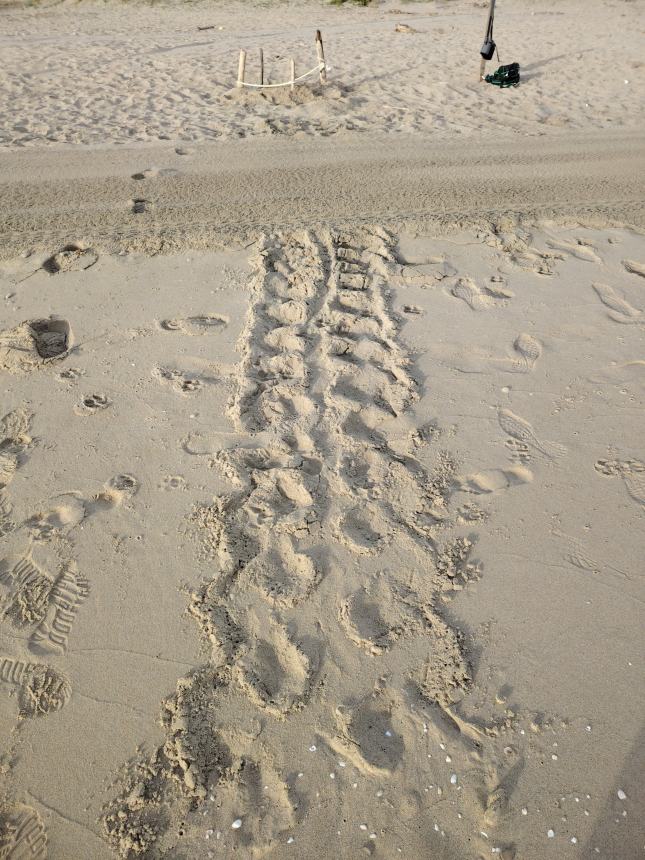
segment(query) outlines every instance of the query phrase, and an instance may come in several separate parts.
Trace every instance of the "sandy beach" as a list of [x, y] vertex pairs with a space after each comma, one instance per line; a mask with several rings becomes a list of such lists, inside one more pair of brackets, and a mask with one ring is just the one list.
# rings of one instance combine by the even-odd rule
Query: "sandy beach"
[[[438, 2], [331, 6], [323, 3], [84, 3], [0, 5], [0, 733], [0, 857], [9, 860], [190, 860], [194, 858], [503, 860], [634, 860], [645, 855], [644, 772], [645, 246], [644, 2], [498, 2], [494, 29], [502, 59], [522, 63], [521, 87], [503, 91], [476, 80], [488, 3]], [[267, 81], [284, 81], [291, 56], [301, 72], [315, 66], [315, 29], [324, 35], [329, 80], [257, 93], [235, 88], [238, 50], [247, 49], [248, 80], [255, 80], [257, 49], [263, 47]]]

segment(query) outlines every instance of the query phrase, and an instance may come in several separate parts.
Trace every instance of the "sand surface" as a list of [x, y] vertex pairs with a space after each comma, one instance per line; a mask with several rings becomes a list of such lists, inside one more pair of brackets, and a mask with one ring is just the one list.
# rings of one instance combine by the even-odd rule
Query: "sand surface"
[[[0, 186], [0, 855], [10, 860], [273, 858], [468, 860], [559, 860], [563, 857], [633, 860], [645, 851], [643, 628], [645, 480], [645, 138], [641, 116], [643, 3], [499, 5], [498, 41], [526, 58], [527, 84], [508, 94], [464, 80], [440, 89], [448, 58], [461, 70], [468, 42], [481, 40], [482, 8], [457, 1], [368, 7], [201, 5], [151, 7], [87, 4], [3, 9]], [[296, 52], [304, 68], [312, 20], [328, 34], [333, 79], [326, 94], [307, 90], [292, 102], [230, 95], [231, 76], [240, 44]], [[622, 39], [607, 39], [607, 17], [620, 21]], [[442, 28], [435, 56], [427, 39]], [[419, 33], [394, 33], [401, 20]]]
[[[185, 142], [292, 135], [304, 139], [352, 132], [420, 132], [454, 142], [463, 137], [495, 137], [502, 131], [543, 136], [559, 129], [613, 129], [640, 126], [645, 106], [645, 8], [642, 0], [539, 0], [498, 0], [495, 33], [502, 63], [521, 61], [524, 85], [500, 98], [495, 89], [478, 87], [479, 51], [486, 24], [487, 0], [401, 3], [389, 0], [364, 8], [331, 6], [320, 3], [217, 3], [156, 4], [153, 13], [148, 5], [135, 2], [115, 8], [101, 3], [65, 3], [2, 11], [0, 90], [0, 142], [12, 147], [57, 146], [73, 143], [105, 145], [180, 139]], [[298, 75], [315, 67], [314, 29], [323, 30], [331, 84], [324, 96], [318, 89], [300, 89], [293, 100], [280, 89], [263, 96], [248, 90], [242, 98], [234, 90], [239, 49], [248, 50], [247, 80], [259, 81], [259, 47], [264, 48], [266, 81], [279, 82], [289, 79], [289, 58], [294, 57]], [[404, 25], [412, 32], [396, 32], [396, 25]]]
[[471, 226], [486, 229], [499, 219], [529, 220], [551, 219], [597, 225], [629, 223], [645, 230], [645, 135], [642, 131], [562, 134], [548, 139], [503, 138], [494, 142], [466, 142], [454, 150], [419, 136], [398, 137], [395, 149], [391, 137], [354, 135], [339, 146], [336, 140], [302, 143], [291, 140], [196, 146], [185, 154], [178, 154], [174, 146], [56, 151], [42, 150], [0, 155], [0, 259], [30, 252], [33, 259], [25, 261], [25, 273], [40, 265], [41, 255], [68, 244], [93, 247], [104, 252], [158, 251], [250, 244], [262, 230], [293, 228], [303, 224], [319, 227], [377, 223], [400, 232], [404, 227], [440, 231]]

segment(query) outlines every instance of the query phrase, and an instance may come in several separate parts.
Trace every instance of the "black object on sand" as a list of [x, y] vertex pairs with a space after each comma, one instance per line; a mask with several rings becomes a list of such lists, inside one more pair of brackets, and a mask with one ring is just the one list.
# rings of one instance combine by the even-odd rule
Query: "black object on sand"
[[494, 73], [485, 77], [485, 81], [501, 88], [516, 87], [520, 85], [520, 66], [516, 61], [515, 63], [500, 66]]
[[493, 56], [496, 49], [496, 45], [493, 38], [493, 30], [494, 18], [495, 0], [491, 0], [486, 33], [484, 42], [480, 51], [481, 57], [488, 62]]

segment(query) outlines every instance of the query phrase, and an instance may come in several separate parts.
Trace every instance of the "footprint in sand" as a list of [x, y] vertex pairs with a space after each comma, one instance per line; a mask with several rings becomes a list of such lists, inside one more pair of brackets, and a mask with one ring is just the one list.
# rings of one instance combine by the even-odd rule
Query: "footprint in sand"
[[86, 503], [89, 513], [93, 513], [95, 509], [100, 509], [117, 507], [129, 501], [137, 494], [140, 484], [135, 476], [128, 474], [120, 474], [110, 479], [105, 485], [103, 489], [88, 503]]
[[0, 657], [0, 682], [10, 686], [18, 687], [18, 702], [20, 716], [25, 717], [41, 716], [62, 709], [69, 700], [72, 691], [70, 683], [66, 676], [46, 664], [30, 663], [10, 658]]
[[293, 711], [302, 708], [308, 698], [313, 667], [309, 658], [290, 638], [285, 629], [270, 621], [269, 627], [263, 626], [262, 630], [255, 630], [249, 639], [246, 651], [236, 663], [235, 675], [239, 684], [257, 705], [279, 716], [284, 716]]
[[138, 492], [139, 483], [133, 475], [123, 474], [110, 479], [97, 494], [90, 498], [83, 498], [80, 493], [70, 492], [63, 494], [57, 498], [52, 506], [33, 515], [25, 521], [25, 525], [30, 531], [35, 540], [48, 541], [60, 535], [66, 535], [74, 529], [86, 518], [99, 511], [108, 510], [126, 503]]
[[153, 178], [174, 176], [179, 174], [179, 170], [172, 168], [153, 168], [155, 167], [145, 169], [132, 175], [131, 178], [135, 180], [140, 181]]
[[506, 300], [514, 298], [516, 294], [510, 289], [509, 289], [505, 280], [501, 275], [492, 275], [489, 280], [488, 283], [484, 285], [484, 292], [495, 299]]
[[51, 274], [57, 274], [61, 272], [80, 271], [87, 269], [95, 264], [98, 259], [98, 255], [93, 249], [77, 244], [69, 244], [45, 260], [42, 267], [43, 269]]
[[532, 370], [542, 354], [542, 345], [538, 340], [529, 334], [525, 333], [521, 333], [514, 342], [513, 346], [516, 352], [518, 352], [526, 366], [527, 370]]
[[85, 396], [75, 407], [74, 410], [76, 414], [85, 416], [94, 414], [110, 406], [111, 402], [107, 395], [100, 393], [96, 393]]
[[83, 369], [70, 367], [62, 371], [58, 374], [58, 378], [62, 381], [69, 381], [73, 382], [79, 379], [86, 374]]
[[637, 261], [629, 260], [623, 260], [623, 265], [627, 272], [637, 275], [641, 277], [645, 278], [645, 264]]
[[513, 297], [513, 293], [495, 282], [481, 288], [471, 279], [467, 277], [462, 277], [454, 284], [450, 290], [451, 295], [462, 300], [474, 311], [484, 310], [500, 304]]
[[75, 569], [75, 564], [69, 564], [63, 568], [52, 587], [49, 597], [49, 604], [45, 616], [30, 638], [29, 649], [35, 653], [45, 655], [55, 653], [61, 654], [67, 651], [69, 638], [79, 608], [89, 594], [89, 581]]
[[178, 393], [187, 395], [199, 391], [202, 387], [203, 383], [200, 379], [194, 376], [188, 376], [179, 371], [166, 368], [158, 367], [153, 369], [152, 376], [161, 382], [170, 386]]
[[611, 286], [595, 283], [592, 286], [603, 305], [609, 309], [608, 316], [615, 321], [622, 324], [643, 323], [643, 312], [633, 307], [625, 300], [620, 297]]
[[187, 483], [183, 476], [177, 475], [170, 475], [165, 477], [162, 482], [161, 487], [166, 490], [185, 490], [187, 487]]
[[550, 459], [555, 459], [565, 454], [567, 449], [562, 445], [542, 440], [537, 436], [531, 424], [506, 408], [498, 410], [498, 420], [501, 428], [509, 436], [519, 442], [527, 445]]
[[401, 637], [423, 627], [422, 612], [399, 598], [397, 594], [387, 582], [378, 578], [374, 583], [355, 592], [342, 602], [338, 615], [340, 623], [349, 639], [358, 647], [372, 655], [381, 655], [390, 650]]
[[6, 414], [0, 421], [0, 537], [7, 535], [15, 529], [15, 523], [11, 520], [12, 507], [5, 489], [11, 484], [17, 470], [22, 464], [25, 458], [25, 453], [33, 441], [30, 435], [31, 414], [22, 409], [18, 409]]
[[5, 860], [45, 860], [47, 853], [47, 834], [43, 823], [38, 812], [31, 807], [21, 803], [12, 803], [4, 802], [0, 808], [0, 856]]
[[480, 311], [488, 308], [490, 303], [488, 299], [479, 287], [469, 278], [460, 278], [450, 291], [453, 296], [462, 300], [474, 311]]
[[510, 224], [506, 222], [495, 226], [494, 231], [488, 239], [487, 244], [500, 250], [505, 254], [513, 265], [540, 275], [552, 276], [555, 270], [554, 257], [553, 253], [539, 251], [531, 245], [532, 239], [531, 235], [522, 230], [512, 228]]
[[574, 257], [583, 261], [592, 263], [601, 264], [602, 260], [593, 246], [579, 239], [577, 242], [569, 242], [565, 240], [547, 240], [547, 246], [552, 249]]
[[4, 537], [14, 531], [16, 525], [11, 518], [12, 512], [12, 506], [4, 490], [0, 490], [0, 538]]
[[362, 772], [375, 776], [386, 776], [392, 774], [401, 765], [405, 751], [404, 736], [397, 731], [392, 712], [393, 707], [386, 696], [371, 696], [359, 703], [349, 703], [334, 710], [337, 724], [337, 733], [335, 737], [329, 737], [327, 741], [334, 751], [346, 758]]
[[290, 607], [299, 605], [314, 591], [321, 578], [321, 573], [309, 555], [297, 551], [290, 536], [284, 534], [277, 541], [275, 546], [258, 555], [247, 565], [245, 570], [248, 574], [251, 582], [274, 604]]
[[[297, 810], [300, 804], [303, 808], [308, 805], [303, 797], [298, 805], [296, 795], [280, 776], [279, 769], [274, 766], [272, 755], [255, 732], [229, 731], [222, 729], [216, 737], [216, 743], [222, 748], [221, 759], [229, 762], [230, 777], [220, 782], [217, 787], [217, 821], [232, 832], [237, 834], [235, 850], [245, 857], [263, 857], [270, 853], [275, 845], [286, 845], [302, 816]], [[203, 840], [203, 826], [196, 826], [195, 840]], [[241, 822], [239, 827], [232, 822]]]
[[417, 285], [422, 288], [431, 288], [435, 284], [432, 282], [440, 282], [445, 279], [457, 276], [457, 269], [453, 266], [443, 257], [437, 257], [431, 259], [425, 263], [405, 265], [401, 268], [400, 276], [405, 284], [409, 286]]
[[31, 626], [44, 620], [54, 582], [53, 578], [34, 563], [30, 556], [26, 556], [13, 563], [6, 559], [0, 563], [0, 583], [3, 587], [2, 602], [2, 617], [18, 629]]
[[24, 410], [20, 409], [6, 414], [0, 421], [0, 489], [7, 487], [12, 481], [16, 471], [24, 460], [25, 451], [31, 446], [33, 440], [30, 434], [31, 414]]
[[229, 321], [228, 317], [218, 314], [202, 314], [183, 319], [171, 318], [162, 320], [159, 324], [160, 328], [164, 331], [171, 332], [177, 332], [194, 336], [205, 335], [215, 333], [226, 327]]
[[67, 320], [55, 317], [44, 319], [34, 320], [28, 323], [37, 353], [43, 359], [59, 358], [67, 352], [71, 345], [71, 329]]
[[58, 497], [50, 508], [35, 514], [25, 521], [25, 525], [30, 531], [35, 540], [50, 540], [54, 535], [66, 534], [78, 526], [87, 515], [87, 510], [83, 500], [76, 493], [65, 493]]
[[587, 550], [579, 540], [557, 529], [552, 532], [555, 536], [560, 538], [566, 543], [567, 549], [564, 556], [565, 560], [574, 566], [580, 569], [596, 575], [606, 572], [610, 575], [616, 578], [626, 580], [631, 580], [632, 578], [628, 573], [610, 564], [602, 564], [588, 554]]
[[533, 480], [533, 473], [524, 466], [517, 466], [507, 469], [492, 469], [457, 478], [456, 482], [459, 490], [476, 494], [491, 494], [517, 486], [529, 483]]
[[391, 535], [391, 530], [385, 519], [381, 517], [375, 508], [361, 507], [357, 506], [346, 512], [339, 520], [336, 527], [336, 537], [353, 552], [360, 555], [375, 555], [380, 553]]
[[[488, 373], [492, 368], [505, 373], [528, 373], [532, 371], [542, 354], [542, 345], [537, 339], [527, 333], [521, 333], [513, 343], [513, 349], [520, 357], [519, 361], [515, 358], [499, 358], [487, 353], [472, 348], [465, 354], [461, 348], [452, 355], [447, 356], [450, 367], [463, 373]], [[441, 352], [438, 347], [437, 353]]]
[[531, 458], [531, 450], [527, 444], [509, 436], [504, 443], [504, 447], [508, 450], [509, 459], [514, 463], [518, 463], [522, 465], [529, 462]]
[[645, 463], [642, 461], [629, 459], [627, 460], [610, 460], [600, 459], [595, 464], [595, 468], [599, 473], [609, 477], [618, 476], [622, 477], [627, 491], [631, 498], [639, 504], [645, 507]]
[[9, 561], [0, 563], [0, 583], [5, 590], [1, 604], [3, 617], [19, 630], [36, 626], [29, 639], [30, 650], [40, 654], [63, 653], [67, 650], [68, 640], [77, 611], [89, 592], [89, 582], [79, 574], [73, 563], [65, 564], [56, 578], [37, 566], [31, 556], [27, 555], [13, 564]]

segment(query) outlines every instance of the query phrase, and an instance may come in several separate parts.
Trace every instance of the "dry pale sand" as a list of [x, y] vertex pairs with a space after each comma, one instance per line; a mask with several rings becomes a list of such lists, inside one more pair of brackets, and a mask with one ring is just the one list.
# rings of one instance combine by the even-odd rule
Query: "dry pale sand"
[[[543, 135], [558, 129], [613, 129], [640, 126], [645, 108], [645, 6], [641, 0], [498, 0], [495, 32], [502, 62], [521, 61], [524, 85], [503, 95], [478, 86], [479, 51], [485, 26], [488, 1], [442, 0], [410, 3], [388, 0], [363, 8], [308, 2], [269, 4], [249, 1], [236, 4], [220, 1], [171, 5], [68, 3], [2, 11], [0, 86], [0, 143], [12, 146], [154, 142], [179, 139], [183, 142], [287, 135], [302, 138], [343, 134], [353, 130], [391, 132], [421, 131], [453, 142], [461, 136], [496, 136], [500, 130]], [[248, 50], [248, 79], [259, 80], [258, 49], [264, 48], [266, 78], [273, 82], [289, 80], [289, 57], [294, 57], [299, 75], [315, 66], [314, 30], [322, 28], [331, 83], [324, 95], [316, 88], [300, 89], [292, 100], [284, 90], [239, 95], [233, 90], [239, 49]], [[400, 23], [413, 32], [395, 32]]]
[[[0, 853], [2, 860], [204, 860], [208, 858], [470, 860], [499, 856], [505, 860], [635, 860], [645, 852], [643, 628], [645, 481], [645, 142], [641, 117], [643, 2], [499, 5], [497, 38], [526, 60], [527, 84], [509, 94], [471, 84], [465, 44], [480, 41], [483, 9], [457, 1], [362, 9], [313, 7], [67, 5], [3, 10], [3, 143], [0, 161]], [[328, 32], [333, 78], [327, 94], [303, 90], [294, 102], [231, 96], [229, 66], [240, 43], [290, 51], [302, 43], [313, 23]], [[210, 138], [265, 135], [272, 130], [290, 138], [218, 142]], [[433, 26], [445, 30], [436, 52], [427, 50]], [[608, 18], [618, 21], [621, 37], [607, 38]], [[459, 80], [445, 85], [449, 57]], [[419, 33], [393, 33], [403, 19]]]

